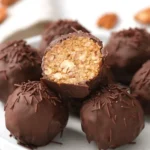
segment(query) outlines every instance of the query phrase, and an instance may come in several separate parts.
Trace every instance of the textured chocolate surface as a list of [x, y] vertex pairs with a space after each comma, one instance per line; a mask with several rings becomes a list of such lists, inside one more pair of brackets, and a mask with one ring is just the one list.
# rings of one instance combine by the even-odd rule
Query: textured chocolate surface
[[5, 107], [5, 112], [6, 126], [12, 135], [16, 138], [18, 142], [26, 146], [41, 146], [50, 143], [57, 134], [63, 131], [63, 130], [66, 125], [68, 118], [68, 111], [67, 109], [61, 100], [51, 91], [45, 86], [45, 84], [39, 81], [31, 81], [33, 82], [22, 83], [22, 85], [17, 85], [18, 87], [9, 97], [7, 103]]
[[[85, 97], [94, 89], [101, 83], [105, 80], [105, 84], [106, 83], [107, 77], [106, 78], [107, 74], [106, 67], [104, 64], [103, 58], [101, 58], [100, 62], [98, 62], [100, 67], [97, 69], [100, 69], [95, 71], [98, 71], [98, 75], [91, 79], [92, 80], [86, 81], [84, 78], [82, 82], [79, 82], [75, 84], [65, 83], [60, 83], [54, 82], [54, 81], [49, 79], [49, 78], [45, 73], [46, 71], [45, 66], [47, 61], [48, 63], [48, 60], [46, 60], [46, 56], [49, 51], [56, 45], [67, 39], [69, 39], [73, 37], [83, 37], [91, 39], [98, 45], [100, 46], [99, 52], [100, 51], [101, 51], [102, 46], [102, 42], [100, 40], [88, 33], [84, 33], [79, 31], [80, 32], [73, 33], [66, 35], [64, 35], [61, 37], [52, 42], [46, 50], [45, 54], [43, 58], [42, 62], [43, 78], [44, 76], [43, 80], [46, 84], [58, 92], [66, 96], [76, 98], [83, 98]], [[91, 73], [90, 71], [87, 73]], [[68, 49], [70, 48], [69, 46]], [[62, 54], [57, 54], [60, 55]], [[91, 65], [90, 67], [92, 67]], [[84, 66], [84, 63], [83, 64]]]
[[40, 66], [41, 64], [41, 60], [36, 51], [28, 45], [27, 45], [25, 41], [19, 40], [20, 41], [15, 41], [7, 43], [1, 44], [0, 47], [0, 91], [0, 100], [4, 101], [5, 102], [10, 94], [14, 91], [15, 87], [14, 84], [20, 83], [23, 82], [30, 80], [39, 80], [41, 76], [42, 71]]
[[125, 84], [129, 84], [130, 83], [132, 78], [135, 73], [142, 65], [145, 62], [149, 59], [150, 59], [150, 35], [146, 30], [142, 29], [134, 28], [136, 29], [121, 30], [123, 31], [117, 32], [112, 34], [108, 42], [108, 43], [104, 49], [104, 53], [108, 53], [107, 62], [110, 66], [116, 80], [120, 82]]
[[88, 142], [95, 141], [99, 148], [101, 150], [101, 149], [105, 150], [109, 148], [115, 148], [125, 144], [127, 144], [133, 141], [139, 134], [144, 127], [144, 118], [143, 111], [138, 101], [136, 100], [130, 95], [126, 92], [126, 90], [121, 87], [112, 84], [107, 87], [105, 87], [98, 91], [93, 95], [89, 99], [83, 106], [80, 113], [81, 116], [82, 128], [86, 135]]
[[134, 76], [130, 85], [131, 93], [132, 94], [138, 99], [136, 100], [139, 100], [142, 105], [145, 112], [145, 113], [150, 115], [150, 60], [143, 64], [143, 65], [137, 72]]
[[48, 27], [44, 32], [42, 36], [42, 40], [40, 46], [41, 54], [43, 55], [45, 50], [50, 43], [54, 40], [58, 38], [59, 36], [70, 33], [75, 32], [75, 30], [80, 30], [84, 32], [90, 32], [86, 29], [80, 24], [76, 21], [68, 20], [60, 20], [55, 22], [50, 22], [49, 26]]

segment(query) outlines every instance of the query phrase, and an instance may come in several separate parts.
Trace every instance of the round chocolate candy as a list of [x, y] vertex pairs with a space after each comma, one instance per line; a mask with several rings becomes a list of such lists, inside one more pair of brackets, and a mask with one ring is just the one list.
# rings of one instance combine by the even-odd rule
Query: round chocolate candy
[[9, 97], [7, 103], [5, 107], [5, 114], [6, 126], [7, 128], [10, 132], [17, 140], [22, 145], [31, 147], [34, 146], [42, 146], [47, 144], [50, 143], [57, 134], [63, 131], [63, 130], [66, 125], [68, 118], [68, 111], [66, 107], [62, 101], [51, 91], [49, 90], [45, 84], [39, 81], [34, 81], [30, 82], [20, 84], [18, 87]]
[[82, 128], [86, 135], [88, 142], [95, 141], [99, 148], [99, 150], [106, 150], [106, 149], [119, 147], [119, 146], [130, 143], [137, 137], [144, 127], [144, 118], [143, 111], [138, 101], [133, 97], [129, 94], [128, 94], [126, 90], [121, 87], [117, 85], [111, 84], [113, 85], [108, 85], [108, 86], [101, 89], [91, 96], [87, 102], [83, 105], [80, 114], [81, 118]]
[[119, 32], [113, 33], [110, 38], [107, 45], [106, 45], [103, 52], [108, 54], [106, 59], [107, 64], [109, 65], [111, 69], [115, 79], [120, 82], [124, 84], [130, 84], [131, 81], [133, 76], [137, 70], [141, 67], [143, 63], [150, 59], [150, 34], [145, 30], [136, 28], [134, 29], [130, 28], [132, 29], [124, 30], [123, 30]]
[[150, 115], [150, 60], [143, 64], [143, 65], [137, 72], [134, 76], [130, 85], [131, 93], [132, 94], [137, 98], [142, 105], [143, 108], [146, 114]]
[[14, 91], [15, 87], [14, 84], [16, 84], [28, 81], [29, 80], [40, 80], [42, 71], [41, 68], [41, 59], [37, 53], [33, 48], [26, 44], [26, 42], [22, 40], [17, 40], [19, 41], [15, 41], [1, 44], [0, 47], [0, 91], [0, 100], [4, 101], [5, 102], [10, 94]]

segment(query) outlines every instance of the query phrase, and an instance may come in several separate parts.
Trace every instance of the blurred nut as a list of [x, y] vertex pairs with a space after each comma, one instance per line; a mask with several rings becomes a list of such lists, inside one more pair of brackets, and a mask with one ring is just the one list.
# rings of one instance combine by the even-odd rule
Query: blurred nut
[[16, 2], [18, 0], [0, 0], [0, 3], [7, 6], [12, 4]]
[[114, 13], [108, 13], [106, 14], [105, 14], [98, 19], [97, 24], [99, 27], [104, 27], [102, 28], [110, 29], [114, 27], [117, 23], [118, 19], [117, 15]]
[[135, 20], [143, 24], [150, 24], [150, 8], [145, 8], [147, 9], [144, 9], [140, 11], [136, 14], [134, 18], [135, 18]]
[[0, 6], [0, 23], [4, 21], [6, 19], [7, 15], [7, 8], [5, 6], [1, 5]]

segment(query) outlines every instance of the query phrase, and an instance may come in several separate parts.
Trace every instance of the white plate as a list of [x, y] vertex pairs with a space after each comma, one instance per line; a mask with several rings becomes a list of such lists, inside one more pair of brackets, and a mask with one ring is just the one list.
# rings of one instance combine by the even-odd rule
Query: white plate
[[[52, 143], [48, 145], [43, 147], [39, 147], [38, 150], [82, 150], [95, 150], [97, 149], [94, 143], [88, 144], [88, 143], [84, 134], [81, 129], [81, 126], [79, 118], [76, 118], [71, 116], [69, 119], [68, 125], [64, 131], [63, 138], [59, 138], [59, 136], [58, 135], [54, 141], [63, 143], [63, 145], [54, 144]], [[5, 126], [4, 109], [3, 105], [4, 104], [0, 103], [0, 150], [25, 150], [27, 149], [17, 144], [15, 139], [9, 136], [9, 133]], [[146, 119], [145, 129], [143, 131], [140, 135], [136, 140], [137, 143], [133, 145], [127, 145], [119, 148], [116, 150], [150, 150], [150, 120]], [[40, 37], [35, 37], [26, 41], [30, 44], [35, 47], [39, 47], [38, 46], [40, 40]], [[106, 39], [104, 36], [104, 38], [100, 37], [102, 41]]]

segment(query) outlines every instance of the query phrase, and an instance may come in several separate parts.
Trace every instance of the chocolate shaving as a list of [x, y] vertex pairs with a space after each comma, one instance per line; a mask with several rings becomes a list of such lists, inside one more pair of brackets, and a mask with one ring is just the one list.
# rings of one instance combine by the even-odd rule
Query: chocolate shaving
[[26, 102], [27, 105], [28, 103], [28, 101], [25, 95], [24, 98]]
[[124, 119], [124, 124], [126, 128], [127, 126], [126, 119], [124, 117], [123, 121]]

